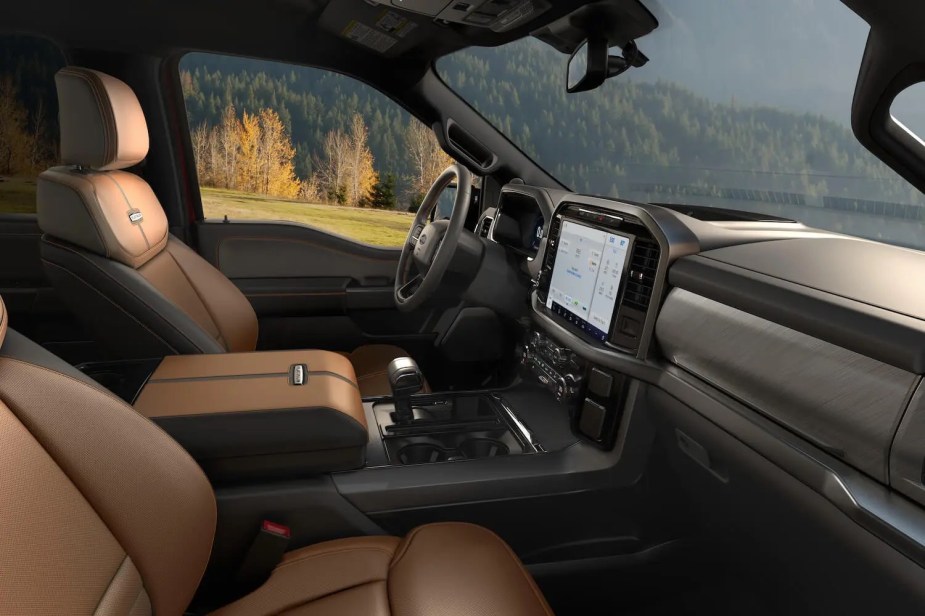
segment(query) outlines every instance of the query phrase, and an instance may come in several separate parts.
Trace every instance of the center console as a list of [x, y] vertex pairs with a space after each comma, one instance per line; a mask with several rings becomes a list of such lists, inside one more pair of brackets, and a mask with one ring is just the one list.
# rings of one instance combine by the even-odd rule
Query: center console
[[[612, 353], [640, 356], [645, 354], [643, 334], [653, 298], [660, 257], [659, 244], [643, 221], [630, 214], [592, 205], [564, 202], [550, 222], [545, 253], [535, 287], [536, 298], [535, 309], [567, 333], [566, 338]], [[567, 346], [537, 328], [529, 333], [521, 349], [521, 363], [525, 370], [558, 400], [569, 406], [572, 430], [577, 435], [605, 449], [614, 445], [630, 381], [620, 373], [585, 360]]]
[[313, 350], [177, 356], [163, 358], [134, 399], [134, 409], [162, 427], [194, 457], [213, 482], [235, 482], [267, 478], [278, 479], [360, 468], [364, 465], [368, 431], [365, 412], [352, 366], [347, 358], [337, 353]]

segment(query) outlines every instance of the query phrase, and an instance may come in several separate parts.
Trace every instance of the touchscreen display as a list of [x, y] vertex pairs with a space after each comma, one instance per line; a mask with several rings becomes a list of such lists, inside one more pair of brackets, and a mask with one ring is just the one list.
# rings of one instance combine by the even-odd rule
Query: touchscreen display
[[556, 258], [547, 299], [547, 308], [594, 337], [602, 341], [606, 339], [611, 323], [629, 248], [631, 243], [630, 238], [565, 220], [562, 224]]

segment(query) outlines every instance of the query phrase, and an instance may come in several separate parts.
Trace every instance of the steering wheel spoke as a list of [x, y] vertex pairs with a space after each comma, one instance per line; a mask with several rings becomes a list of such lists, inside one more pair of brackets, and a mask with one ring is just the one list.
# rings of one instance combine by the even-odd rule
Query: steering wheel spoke
[[408, 239], [408, 245], [412, 248], [416, 247], [420, 236], [425, 226], [421, 224], [416, 224], [413, 228], [410, 233]]
[[424, 278], [420, 274], [416, 274], [413, 278], [400, 287], [397, 291], [397, 294], [403, 299], [409, 299], [420, 286]]

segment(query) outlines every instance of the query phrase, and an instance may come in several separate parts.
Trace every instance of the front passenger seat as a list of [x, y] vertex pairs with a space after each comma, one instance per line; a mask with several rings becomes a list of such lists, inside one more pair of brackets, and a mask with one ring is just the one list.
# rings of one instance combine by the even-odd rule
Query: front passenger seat
[[[59, 105], [61, 165], [39, 175], [37, 193], [38, 222], [43, 231], [42, 256], [49, 279], [72, 310], [114, 355], [125, 358], [161, 357], [166, 355], [255, 351], [259, 323], [247, 298], [217, 269], [169, 233], [166, 215], [150, 186], [139, 176], [123, 170], [141, 162], [148, 153], [149, 137], [144, 114], [134, 93], [126, 83], [100, 72], [80, 67], [65, 67], [55, 75]], [[389, 361], [408, 353], [392, 345], [366, 345], [350, 353], [363, 397], [390, 394], [386, 371]]]
[[[208, 563], [216, 527], [216, 504], [210, 484], [193, 459], [162, 430], [80, 372], [7, 327], [7, 313], [0, 298], [0, 527], [0, 615], [51, 614], [127, 616], [180, 616], [187, 609]], [[506, 544], [487, 529], [469, 524], [444, 523], [420, 526], [402, 539], [385, 536], [339, 539], [288, 552], [261, 588], [218, 611], [221, 616], [315, 615], [444, 616], [552, 616], [535, 583]]]

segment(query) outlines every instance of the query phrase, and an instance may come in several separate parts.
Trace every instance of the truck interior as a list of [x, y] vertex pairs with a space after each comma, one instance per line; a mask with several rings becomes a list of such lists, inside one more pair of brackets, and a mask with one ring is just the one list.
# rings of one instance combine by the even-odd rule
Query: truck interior
[[[915, 129], [925, 117], [914, 93], [925, 79], [925, 5], [911, 0], [764, 3], [764, 9], [711, 0], [698, 9], [673, 0], [138, 0], [8, 2], [0, 26], [0, 516], [0, 614], [389, 615], [921, 614], [925, 606], [925, 146]], [[843, 59], [829, 69], [783, 44], [747, 61], [747, 51], [779, 36], [778, 19], [810, 47]], [[819, 94], [845, 113], [837, 122], [807, 101]], [[757, 44], [730, 26], [751, 15]]]

